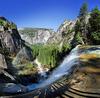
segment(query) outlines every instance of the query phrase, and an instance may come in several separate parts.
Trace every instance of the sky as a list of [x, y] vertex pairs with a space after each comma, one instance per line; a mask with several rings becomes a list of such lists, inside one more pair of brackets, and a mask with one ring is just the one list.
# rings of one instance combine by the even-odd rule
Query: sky
[[27, 27], [33, 27], [38, 28], [36, 27], [43, 28], [50, 28], [56, 30], [59, 26], [65, 19], [69, 20], [73, 20], [78, 16], [79, 10], [83, 3], [86, 2], [87, 2], [89, 9], [89, 11], [95, 7], [96, 6], [98, 6], [100, 9], [100, 0], [0, 0], [0, 16], [4, 16], [5, 17], [9, 20], [14, 22], [17, 26], [18, 28]]

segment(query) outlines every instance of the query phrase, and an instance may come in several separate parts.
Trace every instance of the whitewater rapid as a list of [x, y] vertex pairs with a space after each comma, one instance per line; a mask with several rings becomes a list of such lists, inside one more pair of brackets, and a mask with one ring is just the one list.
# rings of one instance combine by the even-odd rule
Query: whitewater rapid
[[44, 77], [46, 77], [46, 74], [41, 64], [38, 60], [37, 57], [34, 61], [35, 64], [37, 64], [38, 74], [39, 74]]
[[43, 87], [50, 84], [54, 82], [60, 78], [65, 75], [68, 75], [70, 72], [73, 66], [74, 66], [79, 63], [79, 58], [78, 49], [78, 45], [77, 47], [73, 49], [67, 57], [65, 57], [65, 58], [61, 64], [60, 63], [59, 67], [56, 68], [49, 77], [48, 79], [39, 84], [35, 84], [29, 85], [27, 87], [29, 91], [32, 90], [36, 89], [37, 88]]

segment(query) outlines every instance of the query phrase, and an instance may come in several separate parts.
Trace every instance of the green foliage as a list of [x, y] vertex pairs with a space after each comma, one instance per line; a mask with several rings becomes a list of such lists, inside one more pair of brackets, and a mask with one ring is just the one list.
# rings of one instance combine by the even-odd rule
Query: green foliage
[[75, 32], [80, 32], [80, 26], [81, 24], [79, 20], [77, 20], [75, 26]]
[[52, 44], [48, 45], [36, 45], [38, 44], [32, 46], [33, 54], [34, 55], [36, 56], [43, 65], [47, 65], [49, 67], [47, 68], [52, 68], [58, 65], [61, 60], [63, 59], [64, 55], [66, 55], [66, 52], [71, 49], [71, 46], [66, 44], [63, 45], [61, 50], [59, 50], [59, 45]]
[[64, 53], [69, 50], [71, 49], [71, 45], [70, 44], [66, 44], [64, 43], [62, 47], [62, 51], [60, 52], [64, 52]]
[[100, 12], [98, 8], [97, 7], [93, 9], [90, 15], [92, 16], [90, 17], [89, 21], [91, 29], [91, 31], [94, 31], [92, 32], [96, 31], [100, 31]]
[[0, 25], [3, 26], [4, 24], [4, 22], [1, 18], [0, 20]]
[[[75, 28], [76, 36], [75, 36], [77, 41], [79, 42], [77, 43], [80, 43], [80, 39], [82, 41], [83, 40], [86, 45], [87, 41], [87, 19], [88, 11], [88, 7], [86, 3], [84, 3], [80, 9], [80, 10], [77, 22], [76, 21]], [[77, 32], [80, 32], [80, 36], [83, 36], [81, 37], [79, 37], [79, 33]], [[82, 38], [82, 40], [81, 39]]]
[[50, 65], [49, 68], [53, 66], [54, 64], [55, 66], [56, 61], [55, 63], [56, 54], [58, 51], [58, 47], [54, 45], [34, 45], [32, 46], [33, 54], [33, 55], [37, 56], [37, 57], [42, 64], [46, 65]]
[[13, 22], [12, 23], [11, 21], [10, 28], [13, 29], [17, 29], [16, 23], [15, 25]]
[[80, 44], [84, 44], [83, 40], [84, 38], [81, 33], [82, 32], [76, 32], [74, 38], [73, 43], [72, 41], [72, 46], [75, 47], [75, 46]]
[[18, 30], [21, 32], [19, 33], [25, 34], [31, 37], [34, 37], [36, 32], [37, 32], [35, 29], [31, 28], [25, 28], [22, 30]]
[[92, 32], [91, 35], [92, 39], [93, 37], [94, 42], [95, 42], [99, 44], [100, 44], [100, 32]]
[[[36, 68], [37, 70], [36, 66], [29, 62], [28, 62], [19, 70], [18, 75], [31, 75], [36, 73], [37, 72]], [[18, 66], [18, 65], [17, 64], [17, 66]]]
[[42, 46], [43, 45], [37, 44], [36, 44], [31, 47], [33, 51], [33, 54], [36, 58], [39, 54], [39, 52]]
[[6, 20], [0, 19], [0, 25], [4, 27], [6, 29], [10, 28], [11, 29], [16, 29], [17, 28], [16, 23], [15, 25], [12, 21], [10, 24], [10, 22]]
[[80, 33], [79, 31], [76, 35], [76, 39], [77, 43], [78, 44], [82, 43], [82, 38]]
[[87, 4], [83, 4], [83, 6], [81, 7], [77, 22], [76, 21], [75, 27], [75, 31], [76, 33], [75, 38], [78, 44], [79, 42], [80, 44], [80, 41], [84, 42], [86, 45], [89, 41], [90, 44], [100, 44], [100, 11], [97, 7], [93, 9], [90, 15], [89, 21], [87, 24], [86, 18], [88, 13]]
[[34, 67], [32, 63], [28, 62], [25, 67], [25, 69], [30, 69]]
[[92, 41], [96, 44], [100, 44], [100, 11], [97, 7], [93, 9], [90, 15], [89, 24], [90, 24], [90, 28], [89, 29], [90, 33], [89, 33]]
[[80, 9], [79, 18], [85, 18], [88, 12], [88, 8], [87, 3], [83, 3], [82, 7]]
[[10, 27], [9, 26], [9, 22], [4, 20], [0, 19], [0, 25], [5, 27], [6, 28]]
[[88, 12], [88, 8], [86, 3], [84, 3], [80, 9], [79, 16], [78, 15], [79, 21], [78, 19], [75, 25], [75, 31], [78, 32], [85, 33], [86, 31], [86, 27], [87, 29], [86, 25], [87, 27], [86, 19]]

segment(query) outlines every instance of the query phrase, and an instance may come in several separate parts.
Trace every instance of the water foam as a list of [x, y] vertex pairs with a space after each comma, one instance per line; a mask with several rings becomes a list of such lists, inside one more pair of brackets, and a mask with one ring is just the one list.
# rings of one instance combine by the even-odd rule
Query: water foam
[[73, 66], [76, 66], [74, 65], [78, 64], [79, 60], [78, 58], [79, 58], [78, 50], [78, 46], [72, 50], [70, 54], [66, 57], [65, 58], [61, 64], [60, 63], [59, 67], [56, 68], [52, 73], [49, 78], [36, 86], [35, 87], [34, 89], [34, 83], [33, 85], [29, 85], [28, 88], [30, 90], [32, 90], [38, 88], [43, 87], [52, 83], [60, 78], [65, 75], [68, 75]]

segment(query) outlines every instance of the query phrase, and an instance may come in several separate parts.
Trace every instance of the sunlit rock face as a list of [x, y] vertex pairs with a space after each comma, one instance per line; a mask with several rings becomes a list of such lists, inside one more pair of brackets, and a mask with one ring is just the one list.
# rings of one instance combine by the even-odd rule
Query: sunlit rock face
[[79, 58], [80, 60], [80, 62], [79, 66], [73, 74], [71, 80], [70, 84], [72, 88], [85, 92], [90, 92], [99, 93], [100, 91], [100, 74], [99, 76], [100, 72], [100, 46], [79, 46], [79, 53], [82, 53]]
[[19, 32], [23, 40], [24, 40], [30, 44], [42, 44], [55, 43], [59, 43], [64, 41], [65, 43], [65, 41], [70, 44], [74, 37], [75, 31], [74, 33], [74, 28], [76, 21], [65, 20], [59, 27], [57, 30], [57, 31], [54, 32], [54, 31], [50, 29], [40, 28], [19, 28]]
[[[0, 33], [0, 39], [2, 43], [2, 47], [7, 49], [12, 53], [17, 52], [21, 47], [20, 48], [21, 44], [21, 38], [17, 39], [19, 38], [16, 38], [20, 36], [15, 36], [15, 34], [13, 33], [19, 33], [15, 30], [11, 31], [4, 31]], [[16, 34], [16, 35], [17, 35], [18, 34]]]
[[[32, 71], [34, 70], [32, 70], [34, 66], [33, 67], [32, 61], [34, 60], [34, 56], [32, 54], [32, 50], [28, 47], [25, 47], [21, 48], [19, 52], [17, 54], [13, 59], [12, 63], [15, 69], [16, 67], [17, 71], [16, 75], [17, 73], [17, 75], [21, 73], [22, 74], [28, 75], [30, 72], [32, 75]], [[34, 73], [34, 72], [33, 71], [33, 73]]]
[[[17, 54], [13, 61], [13, 62], [15, 65], [20, 64], [25, 61], [32, 61], [33, 59], [32, 50], [30, 48], [24, 47], [21, 49], [20, 50]], [[30, 51], [29, 52], [29, 50], [30, 50]]]
[[[58, 33], [62, 33], [66, 31], [67, 34], [68, 32], [68, 31], [72, 30], [72, 28], [73, 30], [76, 22], [77, 21], [65, 20], [59, 27], [57, 31]], [[62, 35], [63, 37], [63, 34]]]
[[[33, 57], [31, 49], [25, 44], [25, 41], [23, 41], [17, 29], [17, 27], [14, 23], [9, 21], [5, 18], [4, 17], [0, 17], [0, 76], [5, 77], [4, 80], [2, 77], [2, 80], [0, 80], [1, 83], [3, 81], [4, 83], [9, 81], [8, 77], [9, 78], [12, 80], [14, 80], [14, 76], [15, 77], [17, 76], [15, 75], [18, 69], [17, 66], [16, 68], [18, 62], [22, 62], [25, 61], [26, 63], [30, 61], [33, 61]], [[15, 63], [13, 63], [13, 62], [15, 58], [18, 58], [15, 65]]]
[[48, 44], [53, 43], [60, 44], [61, 47], [63, 44], [70, 44], [70, 46], [74, 38], [75, 33], [74, 29], [76, 21], [66, 20], [59, 26], [59, 27], [56, 32], [57, 33], [52, 34], [54, 35], [50, 37], [47, 43], [50, 43]]
[[21, 38], [30, 44], [46, 44], [49, 38], [53, 35], [54, 31], [50, 29], [40, 28], [23, 28], [19, 29], [19, 32], [21, 36]]

